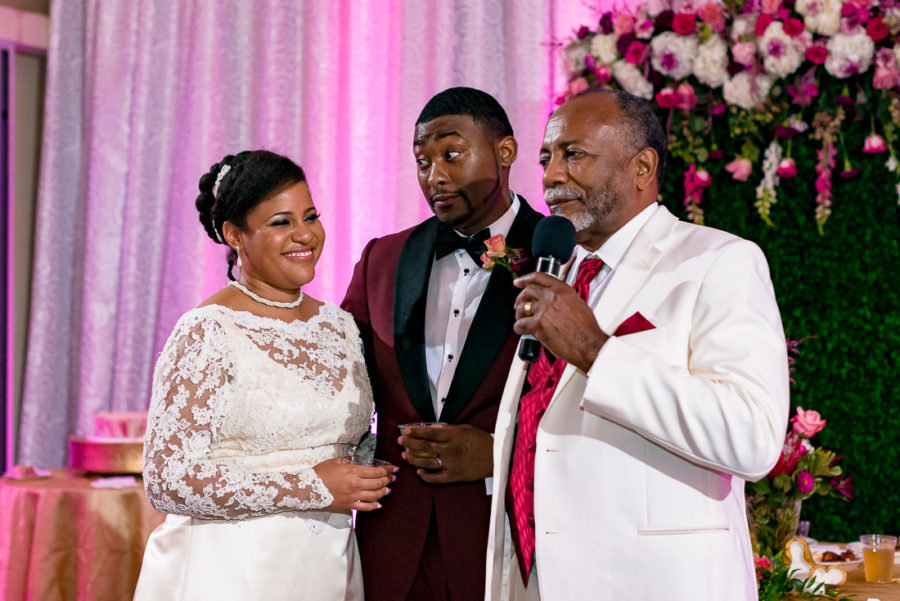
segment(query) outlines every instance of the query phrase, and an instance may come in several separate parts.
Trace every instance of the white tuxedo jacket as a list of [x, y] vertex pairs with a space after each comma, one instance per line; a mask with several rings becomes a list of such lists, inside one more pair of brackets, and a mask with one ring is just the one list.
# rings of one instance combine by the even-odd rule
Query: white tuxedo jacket
[[[785, 340], [765, 257], [755, 244], [721, 231], [679, 221], [659, 206], [630, 246], [593, 311], [600, 327], [609, 334], [637, 311], [655, 325], [654, 329], [608, 339], [587, 375], [568, 365], [538, 428], [535, 479], [536, 561], [542, 601], [606, 600], [611, 601], [755, 601], [757, 595], [744, 501], [744, 481], [759, 479], [771, 469], [780, 454], [786, 430], [789, 401], [789, 378]], [[517, 561], [505, 535], [505, 497], [519, 401], [528, 366], [516, 357], [504, 391], [495, 430], [493, 501], [487, 560], [486, 600], [497, 601], [505, 596], [509, 564]]]

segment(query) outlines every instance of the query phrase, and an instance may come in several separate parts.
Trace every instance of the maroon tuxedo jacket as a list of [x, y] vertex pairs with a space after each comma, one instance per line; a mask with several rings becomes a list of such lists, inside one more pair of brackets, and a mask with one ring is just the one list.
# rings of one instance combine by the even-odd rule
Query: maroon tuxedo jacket
[[[499, 401], [519, 339], [512, 331], [517, 291], [507, 270], [498, 267], [492, 274], [468, 334], [441, 416], [435, 416], [428, 381], [424, 348], [424, 312], [438, 221], [433, 217], [413, 228], [368, 242], [356, 267], [342, 307], [354, 315], [362, 336], [378, 417], [376, 456], [399, 466], [398, 478], [379, 510], [357, 514], [357, 532], [367, 601], [396, 601], [405, 599], [411, 587], [433, 513], [453, 599], [479, 599], [483, 596], [486, 547], [491, 503], [483, 480], [445, 485], [425, 484], [400, 455], [398, 424], [439, 419], [450, 424], [469, 424], [493, 433]], [[521, 274], [534, 270], [530, 249], [533, 230], [541, 216], [520, 197], [520, 208], [507, 237], [507, 246], [521, 249], [529, 261], [522, 265]]]

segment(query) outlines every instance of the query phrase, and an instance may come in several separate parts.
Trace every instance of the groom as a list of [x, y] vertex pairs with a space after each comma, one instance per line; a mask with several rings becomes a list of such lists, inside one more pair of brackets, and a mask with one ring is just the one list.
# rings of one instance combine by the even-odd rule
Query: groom
[[[420, 187], [435, 216], [407, 230], [370, 241], [357, 265], [342, 306], [354, 315], [363, 337], [378, 416], [377, 456], [400, 466], [397, 481], [379, 511], [358, 515], [357, 530], [367, 601], [468, 601], [483, 596], [490, 498], [485, 478], [492, 473], [492, 435], [499, 400], [519, 338], [512, 331], [516, 294], [511, 275], [503, 269], [485, 270], [479, 257], [486, 238], [503, 233], [510, 248], [520, 248], [528, 258], [533, 228], [542, 216], [508, 188], [509, 172], [517, 154], [517, 143], [505, 111], [490, 94], [470, 88], [450, 88], [431, 98], [417, 119], [413, 146]], [[399, 440], [398, 424], [438, 420], [450, 424], [442, 428], [416, 428]], [[533, 269], [533, 263], [522, 265], [523, 274]]]

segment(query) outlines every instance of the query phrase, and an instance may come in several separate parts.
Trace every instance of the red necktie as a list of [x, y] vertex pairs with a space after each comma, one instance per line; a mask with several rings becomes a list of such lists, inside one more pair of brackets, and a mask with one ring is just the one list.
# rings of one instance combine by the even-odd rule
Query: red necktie
[[[527, 586], [535, 548], [534, 491], [534, 468], [536, 448], [536, 437], [538, 425], [552, 398], [556, 386], [566, 366], [565, 361], [557, 360], [551, 363], [543, 348], [539, 358], [530, 368], [527, 378], [531, 388], [520, 400], [517, 432], [507, 495], [507, 505], [514, 517], [510, 521], [511, 529], [523, 582]], [[586, 302], [590, 284], [604, 263], [598, 258], [586, 258], [580, 264], [573, 288]]]

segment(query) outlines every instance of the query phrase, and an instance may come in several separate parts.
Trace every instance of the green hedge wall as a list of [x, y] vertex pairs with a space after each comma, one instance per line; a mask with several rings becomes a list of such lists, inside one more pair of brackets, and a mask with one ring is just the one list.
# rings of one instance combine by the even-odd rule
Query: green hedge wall
[[[760, 162], [747, 182], [734, 182], [723, 168], [732, 156], [705, 165], [713, 176], [713, 184], [705, 190], [702, 205], [707, 225], [729, 231], [760, 244], [768, 259], [785, 329], [791, 339], [810, 338], [801, 344], [792, 387], [792, 406], [818, 410], [827, 422], [826, 428], [812, 439], [813, 444], [831, 449], [840, 455], [845, 475], [852, 476], [856, 491], [854, 499], [848, 502], [816, 496], [804, 502], [802, 519], [811, 520], [810, 536], [823, 540], [851, 541], [863, 533], [877, 532], [900, 533], [900, 372], [897, 361], [900, 350], [900, 214], [895, 187], [897, 178], [883, 166], [888, 154], [860, 155], [866, 127], [854, 127], [859, 134], [844, 133], [844, 141], [861, 173], [856, 179], [842, 180], [838, 177], [843, 157], [840, 148], [833, 180], [833, 212], [821, 236], [815, 224], [815, 154], [819, 144], [807, 136], [794, 140], [792, 153], [798, 164], [798, 177], [781, 181], [777, 203], [772, 210], [773, 229], [760, 220], [753, 205], [756, 187], [761, 178]], [[683, 177], [686, 165], [675, 158], [668, 166], [662, 189], [663, 204], [685, 219]], [[728, 132], [717, 132], [721, 140]], [[759, 140], [762, 149], [768, 142]]]

